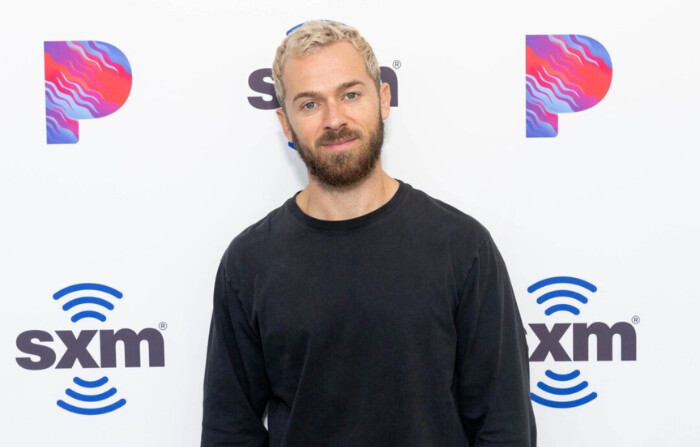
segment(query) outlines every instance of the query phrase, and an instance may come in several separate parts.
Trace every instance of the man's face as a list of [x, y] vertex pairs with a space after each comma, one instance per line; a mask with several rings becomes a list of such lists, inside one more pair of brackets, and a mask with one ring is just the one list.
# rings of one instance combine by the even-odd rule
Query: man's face
[[380, 155], [383, 138], [383, 121], [389, 114], [390, 93], [388, 85], [383, 84], [378, 92], [372, 79], [367, 73], [363, 58], [350, 42], [337, 42], [321, 48], [313, 53], [299, 57], [290, 57], [285, 61], [282, 79], [285, 89], [285, 109], [277, 112], [285, 134], [295, 145], [310, 174], [326, 185], [337, 187], [350, 186], [359, 182], [372, 172]]

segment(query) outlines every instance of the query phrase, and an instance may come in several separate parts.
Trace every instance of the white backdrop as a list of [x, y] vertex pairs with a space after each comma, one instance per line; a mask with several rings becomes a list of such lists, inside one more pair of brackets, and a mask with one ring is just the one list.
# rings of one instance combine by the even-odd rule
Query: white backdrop
[[[287, 29], [309, 18], [332, 18], [358, 27], [374, 47], [381, 65], [397, 67], [399, 102], [388, 119], [384, 163], [389, 173], [469, 213], [489, 228], [506, 259], [525, 324], [635, 322], [637, 361], [621, 361], [616, 339], [613, 361], [561, 362], [531, 362], [533, 392], [547, 369], [578, 369], [599, 397], [575, 409], [554, 409], [534, 403], [541, 447], [698, 445], [698, 353], [694, 340], [699, 295], [694, 284], [700, 247], [698, 202], [700, 63], [693, 1], [515, 1], [467, 4], [438, 0], [409, 6], [405, 2], [124, 0], [118, 1], [44, 1], [3, 3], [0, 7], [0, 131], [1, 272], [0, 356], [0, 444], [11, 446], [195, 446], [199, 442], [203, 369], [214, 276], [222, 251], [236, 234], [304, 186], [305, 168], [285, 142], [273, 111], [252, 108], [246, 97], [259, 95], [247, 86], [250, 72], [271, 66], [274, 51]], [[130, 96], [122, 108], [110, 116], [81, 122], [78, 144], [46, 144], [43, 42], [97, 39], [119, 48], [127, 56], [134, 76]], [[525, 138], [525, 36], [529, 34], [582, 34], [598, 40], [611, 55], [614, 76], [607, 96], [590, 110], [560, 116], [557, 138]], [[19, 367], [17, 337], [29, 330], [49, 332], [59, 361], [64, 351], [57, 331], [115, 330], [156, 328], [164, 339], [165, 367], [149, 367], [144, 351], [140, 368], [126, 368], [119, 352], [117, 368], [49, 368], [35, 371]], [[526, 288], [543, 278], [565, 275], [583, 278], [598, 286], [579, 316], [547, 316]], [[52, 294], [75, 283], [102, 283], [124, 293], [104, 323], [88, 319], [72, 323]], [[76, 376], [91, 380], [106, 376], [127, 404], [99, 417], [74, 414], [56, 406]], [[87, 349], [100, 362], [98, 334]], [[570, 330], [561, 343], [570, 352]], [[539, 342], [529, 330], [531, 352]]]

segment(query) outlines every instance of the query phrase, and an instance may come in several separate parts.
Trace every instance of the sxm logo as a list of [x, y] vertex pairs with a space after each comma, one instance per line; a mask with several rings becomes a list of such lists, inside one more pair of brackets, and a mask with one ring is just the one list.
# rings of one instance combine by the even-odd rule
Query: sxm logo
[[[114, 411], [124, 406], [127, 400], [117, 396], [118, 390], [114, 387], [108, 385], [110, 379], [102, 373], [92, 374], [93, 370], [117, 367], [117, 347], [121, 342], [123, 355], [123, 365], [128, 368], [141, 368], [141, 347], [144, 342], [148, 349], [148, 367], [165, 367], [164, 354], [164, 339], [160, 331], [154, 328], [145, 328], [137, 332], [131, 329], [124, 328], [119, 330], [107, 329], [96, 330], [91, 329], [75, 332], [71, 330], [57, 330], [53, 331], [63, 344], [65, 351], [58, 362], [56, 350], [51, 346], [55, 339], [50, 332], [42, 330], [27, 330], [17, 336], [16, 345], [20, 352], [29, 355], [16, 357], [16, 361], [20, 367], [27, 370], [64, 369], [74, 369], [77, 363], [84, 369], [71, 381], [78, 389], [66, 388], [65, 393], [67, 398], [57, 400], [57, 406], [69, 412], [82, 415], [100, 415]], [[64, 288], [54, 293], [53, 298], [70, 317], [71, 323], [77, 323], [83, 320], [105, 323], [107, 319], [106, 313], [114, 310], [115, 304], [123, 298], [123, 293], [113, 288], [99, 283], [79, 283]], [[96, 337], [99, 341], [99, 363], [88, 349], [91, 343]]]
[[[249, 96], [248, 101], [252, 107], [262, 110], [269, 110], [278, 109], [280, 105], [275, 95], [274, 84], [272, 80], [272, 68], [261, 68], [252, 72], [249, 76], [248, 83], [250, 88], [256, 92], [267, 96], [267, 98], [263, 96]], [[391, 95], [390, 107], [398, 107], [398, 79], [395, 71], [388, 67], [382, 66], [380, 69], [382, 82], [389, 84]], [[399, 66], [400, 62], [396, 61], [394, 65]]]
[[132, 83], [131, 67], [125, 55], [115, 46], [100, 41], [46, 41], [44, 45], [45, 74], [46, 126], [47, 144], [76, 144], [79, 140], [79, 120], [99, 118], [109, 115], [122, 107], [129, 95]]
[[558, 114], [578, 112], [593, 107], [601, 101], [608, 91], [612, 80], [612, 66], [610, 57], [607, 51], [598, 41], [584, 35], [526, 35], [526, 137], [556, 137], [558, 133]]
[[[538, 404], [549, 407], [562, 409], [578, 407], [595, 400], [598, 396], [597, 392], [590, 390], [588, 381], [582, 379], [581, 369], [571, 366], [571, 362], [589, 362], [589, 339], [595, 335], [597, 351], [596, 361], [613, 361], [613, 336], [618, 335], [620, 342], [620, 360], [625, 361], [636, 361], [636, 331], [630, 323], [616, 322], [611, 326], [603, 322], [584, 323], [556, 322], [550, 327], [543, 323], [528, 324], [539, 343], [530, 356], [530, 362], [555, 362], [552, 366], [545, 371], [545, 378], [536, 384], [536, 390], [531, 393], [531, 399]], [[536, 304], [543, 306], [545, 316], [550, 317], [571, 315], [577, 318], [581, 313], [580, 307], [589, 302], [589, 296], [597, 292], [597, 287], [588, 281], [570, 276], [554, 276], [534, 283], [527, 289], [528, 293], [536, 295]], [[562, 345], [562, 340], [573, 325], [573, 347], [571, 355]]]

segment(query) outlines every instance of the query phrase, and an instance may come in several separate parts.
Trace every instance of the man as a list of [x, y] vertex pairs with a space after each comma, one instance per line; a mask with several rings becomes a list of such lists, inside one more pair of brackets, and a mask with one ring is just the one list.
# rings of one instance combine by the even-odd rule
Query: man
[[[308, 167], [309, 183], [302, 191], [234, 239], [223, 257], [217, 276], [205, 377], [202, 446], [233, 446], [310, 447], [317, 446], [398, 447], [535, 446], [535, 427], [529, 397], [528, 360], [524, 332], [503, 261], [487, 231], [469, 216], [385, 174], [379, 157], [383, 139], [383, 123], [390, 111], [390, 87], [381, 83], [379, 66], [369, 44], [351, 27], [331, 22], [313, 21], [291, 32], [278, 49], [272, 73], [281, 109], [276, 112], [284, 132]], [[269, 432], [262, 424], [266, 407]]]

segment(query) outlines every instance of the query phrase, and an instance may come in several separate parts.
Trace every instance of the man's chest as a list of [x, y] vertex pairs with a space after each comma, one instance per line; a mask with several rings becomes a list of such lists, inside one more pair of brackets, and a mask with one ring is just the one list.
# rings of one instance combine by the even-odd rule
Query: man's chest
[[381, 361], [380, 357], [393, 350], [417, 349], [434, 345], [451, 345], [454, 339], [454, 314], [458, 303], [459, 283], [447, 257], [429, 256], [418, 250], [390, 249], [375, 246], [340, 248], [322, 250], [310, 249], [284, 253], [258, 271], [248, 289], [263, 347], [272, 369], [289, 367], [290, 363], [300, 362], [317, 354], [344, 353], [361, 361]]

